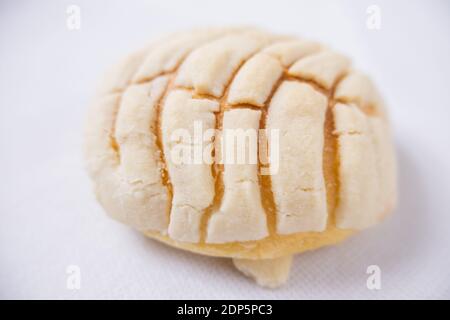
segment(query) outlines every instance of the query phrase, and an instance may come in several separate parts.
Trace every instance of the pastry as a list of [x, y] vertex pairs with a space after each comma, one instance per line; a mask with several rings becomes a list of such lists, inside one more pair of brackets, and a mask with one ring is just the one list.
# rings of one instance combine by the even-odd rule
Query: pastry
[[236, 267], [264, 286], [275, 287], [287, 281], [293, 254], [338, 243], [360, 230], [376, 225], [395, 207], [396, 197], [395, 157], [386, 111], [382, 100], [369, 77], [353, 69], [348, 58], [316, 42], [288, 36], [273, 35], [256, 28], [198, 28], [165, 37], [130, 55], [106, 74], [89, 111], [85, 135], [85, 153], [87, 166], [99, 202], [111, 217], [138, 230], [147, 236], [181, 249], [212, 256], [232, 258]]

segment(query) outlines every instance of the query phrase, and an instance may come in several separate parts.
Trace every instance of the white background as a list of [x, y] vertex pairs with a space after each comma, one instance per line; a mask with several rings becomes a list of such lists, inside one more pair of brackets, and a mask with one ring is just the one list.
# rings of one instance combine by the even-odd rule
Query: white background
[[[217, 299], [238, 298], [450, 298], [450, 128], [450, 1], [243, 1], [97, 1], [2, 1], [0, 8], [0, 298], [208, 298]], [[107, 67], [126, 53], [139, 48], [159, 34], [192, 26], [250, 24], [264, 27], [275, 32], [297, 34], [322, 41], [353, 58], [357, 66], [372, 75], [389, 104], [395, 133], [399, 166], [400, 202], [395, 214], [378, 227], [363, 233], [339, 245], [296, 256], [289, 284], [277, 290], [262, 289], [236, 272], [229, 260], [208, 258], [179, 251], [154, 242], [107, 218], [95, 200], [82, 163], [81, 151], [83, 118], [99, 76]], [[366, 288], [366, 267], [377, 264], [382, 270], [382, 290], [372, 292]], [[81, 30], [69, 31], [66, 26], [66, 7], [76, 3], [81, 9]], [[81, 267], [81, 289], [73, 291], [66, 289], [66, 267], [73, 264]], [[368, 30], [366, 9], [373, 3], [381, 8], [381, 30]]]

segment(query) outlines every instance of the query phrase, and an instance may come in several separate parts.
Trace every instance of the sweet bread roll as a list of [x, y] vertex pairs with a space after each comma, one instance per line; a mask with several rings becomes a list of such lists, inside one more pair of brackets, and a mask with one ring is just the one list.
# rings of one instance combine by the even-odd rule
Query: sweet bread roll
[[274, 287], [286, 281], [293, 254], [337, 243], [358, 231], [375, 225], [394, 208], [396, 197], [395, 157], [385, 107], [374, 86], [367, 76], [353, 69], [348, 58], [316, 42], [271, 34], [257, 29], [247, 28], [214, 29], [210, 28], [178, 33], [164, 38], [129, 56], [106, 75], [89, 112], [86, 128], [85, 150], [88, 171], [93, 181], [98, 200], [111, 217], [133, 227], [148, 236], [175, 247], [201, 254], [233, 258], [238, 269], [255, 278], [259, 284]]

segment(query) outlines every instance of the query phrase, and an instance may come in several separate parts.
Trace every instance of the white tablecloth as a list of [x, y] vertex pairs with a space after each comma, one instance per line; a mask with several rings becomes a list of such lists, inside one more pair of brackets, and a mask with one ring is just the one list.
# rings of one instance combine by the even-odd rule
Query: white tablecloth
[[[0, 10], [0, 298], [213, 298], [280, 298], [291, 299], [314, 298], [450, 298], [450, 150], [449, 146], [450, 128], [450, 3], [446, 1], [375, 1], [381, 11], [381, 30], [370, 30], [366, 25], [368, 1], [194, 1], [76, 1], [1, 1]], [[274, 31], [298, 34], [323, 41], [354, 58], [357, 66], [371, 74], [385, 96], [390, 107], [398, 151], [400, 202], [395, 214], [378, 227], [367, 231], [339, 245], [300, 255], [295, 259], [289, 284], [277, 290], [262, 289], [233, 269], [230, 260], [204, 257], [172, 249], [145, 238], [132, 230], [107, 218], [95, 200], [81, 160], [81, 131], [84, 114], [99, 74], [114, 61], [161, 33], [195, 25], [228, 24], [234, 23], [259, 25]], [[69, 31], [66, 25], [68, 4], [76, 4], [81, 10], [81, 30]], [[381, 290], [369, 290], [366, 286], [368, 265], [378, 265], [381, 271]], [[80, 270], [81, 287], [77, 290], [68, 290], [66, 270], [72, 264]]]

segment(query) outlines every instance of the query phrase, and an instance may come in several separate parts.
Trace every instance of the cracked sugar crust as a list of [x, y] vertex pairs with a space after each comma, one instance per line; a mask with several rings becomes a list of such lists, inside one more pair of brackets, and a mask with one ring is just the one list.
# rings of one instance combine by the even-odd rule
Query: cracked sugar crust
[[[254, 28], [210, 28], [182, 32], [160, 39], [146, 48], [130, 55], [108, 73], [88, 114], [85, 149], [88, 171], [93, 180], [97, 198], [110, 216], [170, 245], [208, 255], [255, 259], [270, 259], [339, 242], [356, 231], [376, 224], [394, 207], [396, 196], [395, 159], [385, 105], [369, 78], [351, 67], [349, 59], [315, 42], [270, 34]], [[280, 129], [279, 171], [274, 175], [261, 175], [261, 169], [271, 170], [264, 163], [232, 165], [219, 164], [183, 165], [172, 163], [170, 155], [177, 143], [170, 140], [171, 134], [177, 127], [192, 131], [195, 120], [201, 120], [204, 128]], [[201, 143], [218, 154], [219, 137]], [[260, 143], [257, 148], [268, 148]]]

